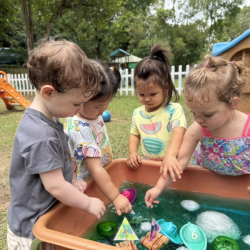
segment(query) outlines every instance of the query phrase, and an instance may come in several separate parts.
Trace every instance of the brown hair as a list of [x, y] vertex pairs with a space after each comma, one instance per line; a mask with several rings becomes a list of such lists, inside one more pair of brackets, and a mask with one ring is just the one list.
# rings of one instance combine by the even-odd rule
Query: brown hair
[[97, 60], [93, 60], [92, 62], [93, 64], [97, 69], [99, 73], [99, 81], [97, 93], [89, 100], [91, 101], [100, 100], [104, 101], [109, 99], [115, 96], [120, 85], [121, 77], [119, 70], [117, 68], [111, 67], [111, 68], [106, 64], [102, 62]]
[[95, 67], [93, 66], [79, 46], [72, 42], [67, 41], [63, 39], [58, 41], [50, 40], [42, 43], [29, 54], [29, 58], [27, 63], [29, 79], [31, 83], [36, 89], [40, 90], [41, 87], [46, 84], [53, 86], [58, 92], [62, 93], [72, 88], [78, 88], [85, 92], [90, 92], [91, 94], [96, 91], [98, 82], [98, 73]]
[[158, 85], [164, 90], [168, 89], [168, 93], [164, 102], [163, 106], [167, 106], [171, 100], [173, 91], [175, 96], [175, 101], [179, 101], [179, 96], [172, 81], [170, 73], [171, 69], [171, 65], [167, 55], [169, 54], [168, 50], [159, 43], [154, 45], [151, 49], [151, 56], [146, 57], [137, 64], [135, 70], [135, 91], [136, 89], [136, 84], [140, 79], [146, 81], [146, 84], [153, 82]]
[[248, 72], [247, 68], [244, 67], [244, 63], [241, 61], [235, 61], [231, 62], [220, 57], [213, 57], [210, 55], [206, 55], [204, 58], [202, 63], [192, 69], [187, 77], [185, 81], [184, 88], [184, 96], [187, 100], [191, 102], [195, 101], [202, 105], [205, 103], [209, 102], [213, 99], [209, 94], [211, 90], [215, 93], [219, 101], [229, 104], [233, 97], [240, 97], [242, 91], [245, 85], [246, 79]]

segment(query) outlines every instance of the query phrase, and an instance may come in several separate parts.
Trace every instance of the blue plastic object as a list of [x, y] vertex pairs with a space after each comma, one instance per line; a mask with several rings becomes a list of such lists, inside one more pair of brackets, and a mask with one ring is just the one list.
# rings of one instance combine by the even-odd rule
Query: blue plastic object
[[225, 42], [217, 43], [213, 46], [212, 55], [213, 56], [217, 56], [228, 50], [233, 47], [244, 39], [250, 35], [250, 29], [248, 29], [242, 34], [240, 36], [229, 42]]
[[120, 52], [121, 52], [129, 56], [131, 55], [127, 52], [119, 48], [119, 49], [116, 50], [110, 54], [110, 56], [114, 56]]
[[161, 229], [160, 233], [164, 234], [166, 236], [170, 239], [170, 241], [176, 244], [182, 245], [183, 243], [180, 237], [177, 232], [177, 227], [171, 222], [167, 222], [163, 219], [161, 219], [157, 221], [157, 223], [161, 228]]
[[109, 122], [111, 118], [111, 113], [107, 110], [103, 112], [105, 113], [102, 114], [102, 119], [103, 117], [104, 122]]
[[196, 225], [189, 222], [183, 226], [180, 230], [180, 236], [184, 243], [188, 248], [190, 250], [206, 250], [207, 248], [207, 239], [205, 233], [201, 228]]

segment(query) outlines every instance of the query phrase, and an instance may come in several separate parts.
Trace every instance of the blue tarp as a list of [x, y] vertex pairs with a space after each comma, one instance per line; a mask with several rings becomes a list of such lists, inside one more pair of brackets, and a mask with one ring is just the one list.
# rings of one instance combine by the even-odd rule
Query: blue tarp
[[217, 43], [213, 46], [212, 55], [213, 56], [217, 56], [233, 47], [241, 41], [250, 35], [250, 29], [247, 30], [241, 35], [230, 42], [225, 42]]
[[110, 54], [110, 56], [114, 56], [118, 53], [121, 52], [129, 56], [131, 55], [127, 52], [121, 49], [118, 49], [116, 50]]

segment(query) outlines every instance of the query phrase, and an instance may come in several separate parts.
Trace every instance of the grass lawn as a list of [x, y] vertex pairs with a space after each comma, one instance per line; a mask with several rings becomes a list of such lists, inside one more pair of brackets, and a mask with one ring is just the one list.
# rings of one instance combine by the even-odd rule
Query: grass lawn
[[[0, 249], [7, 249], [6, 242], [6, 223], [7, 208], [11, 197], [10, 196], [9, 183], [8, 176], [12, 150], [15, 133], [20, 120], [24, 112], [23, 108], [19, 107], [11, 111], [6, 109], [5, 104], [0, 97], [0, 149], [1, 147], [0, 156], [0, 230]], [[112, 147], [114, 158], [119, 158], [128, 157], [128, 141], [132, 114], [134, 109], [141, 105], [135, 96], [121, 96], [118, 94], [113, 100], [109, 106], [108, 110], [112, 113], [111, 121], [106, 124]], [[180, 103], [184, 107], [189, 126], [193, 121], [192, 113], [188, 112], [182, 97], [181, 96]], [[25, 98], [31, 101], [33, 100], [33, 96], [26, 96]]]
[[7, 74], [27, 74], [28, 72], [27, 68], [25, 67], [24, 67], [17, 65], [0, 65], [0, 71], [4, 71]]

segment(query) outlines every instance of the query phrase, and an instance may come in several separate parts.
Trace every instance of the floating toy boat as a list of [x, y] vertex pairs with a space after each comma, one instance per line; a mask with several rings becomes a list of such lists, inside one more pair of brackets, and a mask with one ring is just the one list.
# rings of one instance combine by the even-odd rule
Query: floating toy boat
[[157, 221], [157, 223], [161, 228], [161, 229], [160, 233], [164, 234], [166, 236], [170, 239], [170, 241], [176, 244], [182, 245], [183, 244], [182, 240], [178, 234], [177, 231], [177, 227], [171, 222], [167, 222], [163, 219], [161, 219]]
[[240, 248], [238, 244], [235, 240], [230, 238], [226, 236], [219, 236], [215, 238], [213, 242], [213, 250], [240, 250]]
[[131, 188], [127, 189], [120, 193], [123, 195], [129, 200], [131, 204], [134, 202], [137, 196], [137, 191], [135, 189]]
[[191, 250], [206, 250], [207, 248], [207, 239], [205, 233], [201, 228], [196, 225], [189, 222], [183, 226], [180, 230], [180, 236], [185, 245]]

